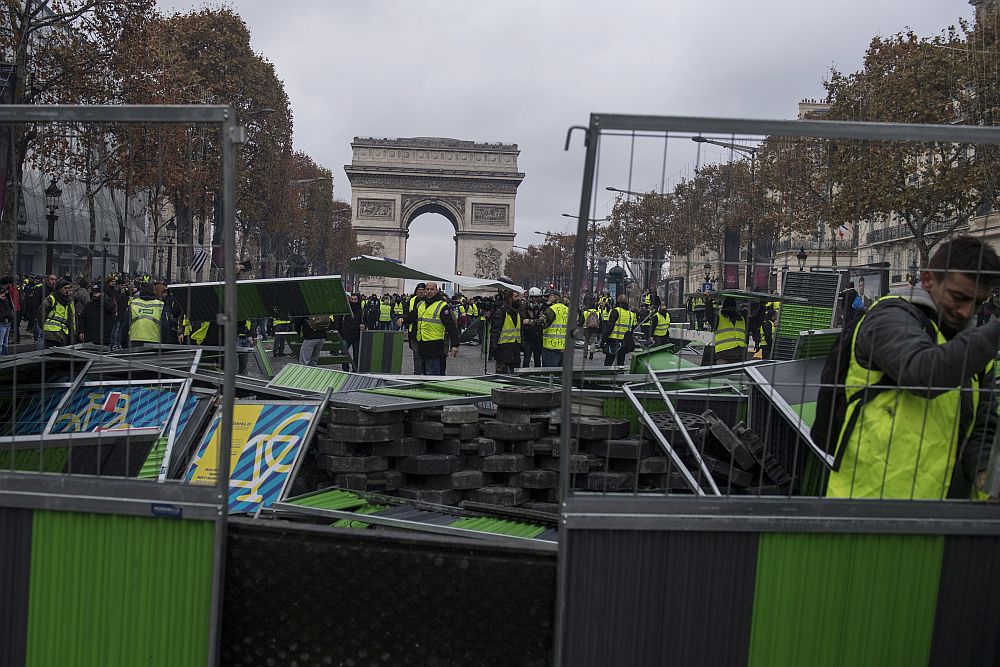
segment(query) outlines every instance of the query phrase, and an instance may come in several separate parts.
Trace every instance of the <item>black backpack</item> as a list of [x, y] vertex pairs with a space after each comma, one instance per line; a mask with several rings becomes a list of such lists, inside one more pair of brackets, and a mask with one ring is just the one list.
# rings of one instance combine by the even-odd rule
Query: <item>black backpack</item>
[[[856, 329], [864, 318], [858, 317], [844, 327], [829, 353], [821, 373], [814, 420], [810, 430], [810, 437], [816, 445], [835, 458], [831, 469], [839, 471], [844, 453], [844, 447], [838, 447], [838, 439], [846, 419], [848, 405], [853, 402], [858, 404], [844, 430], [844, 441], [849, 437], [862, 411], [862, 406], [885, 391], [897, 389], [894, 385], [876, 385], [855, 393], [849, 401], [846, 396], [845, 383], [852, 352], [852, 343]], [[919, 308], [914, 308], [920, 317], [924, 330], [931, 338], [936, 340], [937, 332], [928, 316]]]

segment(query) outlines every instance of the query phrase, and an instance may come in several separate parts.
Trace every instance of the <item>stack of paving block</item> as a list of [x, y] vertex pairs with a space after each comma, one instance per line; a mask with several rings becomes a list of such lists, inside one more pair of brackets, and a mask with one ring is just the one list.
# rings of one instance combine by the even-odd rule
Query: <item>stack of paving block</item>
[[372, 413], [349, 408], [329, 407], [324, 421], [317, 426], [317, 437], [313, 448], [316, 466], [330, 475], [335, 486], [353, 490], [386, 493], [395, 491], [403, 483], [403, 475], [390, 466], [390, 458], [424, 453], [424, 443], [411, 438], [404, 438], [403, 412]]

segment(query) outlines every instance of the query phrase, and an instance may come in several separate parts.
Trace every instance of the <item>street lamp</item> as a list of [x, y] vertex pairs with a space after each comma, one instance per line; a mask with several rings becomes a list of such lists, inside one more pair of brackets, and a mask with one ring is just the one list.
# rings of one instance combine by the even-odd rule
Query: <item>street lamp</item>
[[175, 240], [175, 236], [174, 234], [177, 228], [176, 222], [172, 219], [167, 223], [166, 228], [169, 233], [166, 238], [167, 248], [167, 265], [166, 278], [169, 283], [172, 279], [171, 271], [172, 267], [173, 249]]
[[795, 256], [797, 260], [799, 267], [799, 271], [804, 271], [804, 268], [808, 255], [805, 250], [804, 247], [800, 247], [799, 251]]
[[919, 268], [917, 264], [915, 257], [911, 263], [909, 267], [910, 271], [910, 281], [911, 286], [915, 286], [919, 280], [918, 272]]
[[755, 173], [755, 160], [759, 147], [712, 140], [699, 135], [690, 138], [696, 143], [703, 144], [710, 144], [728, 149], [732, 151], [741, 152], [750, 156], [751, 201], [748, 222], [747, 254], [749, 259], [745, 280], [746, 288], [751, 291], [755, 289], [755, 278], [753, 272], [753, 225], [755, 212], [754, 207]]
[[107, 232], [105, 232], [102, 239], [103, 245], [102, 268], [102, 277], [105, 282], [107, 281], [107, 265], [108, 247], [111, 241], [111, 240]]
[[46, 188], [44, 193], [47, 209], [46, 219], [48, 223], [46, 251], [46, 274], [53, 274], [53, 259], [55, 228], [55, 224], [58, 219], [58, 215], [56, 212], [59, 208], [62, 191], [58, 186], [53, 176], [50, 183]]
[[[552, 283], [557, 285], [558, 288], [561, 289], [560, 281], [556, 280], [557, 269], [556, 254], [556, 245], [552, 243]], [[546, 239], [546, 243], [552, 237], [559, 236], [548, 232], [534, 231], [535, 234], [543, 235]]]
[[[599, 221], [611, 221], [611, 215], [601, 218], [587, 218], [587, 221], [591, 223], [590, 238], [590, 293], [594, 294], [595, 289], [596, 269], [595, 261], [596, 247], [596, 223]], [[561, 217], [565, 217], [580, 220], [579, 216], [572, 215], [564, 212]]]

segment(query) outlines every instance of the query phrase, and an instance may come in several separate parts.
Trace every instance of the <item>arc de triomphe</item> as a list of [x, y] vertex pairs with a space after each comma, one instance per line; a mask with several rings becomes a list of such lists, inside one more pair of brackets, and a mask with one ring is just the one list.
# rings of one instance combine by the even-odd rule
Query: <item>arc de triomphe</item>
[[[352, 221], [359, 243], [370, 243], [378, 254], [405, 262], [409, 224], [419, 215], [430, 212], [440, 214], [450, 220], [456, 231], [455, 272], [467, 276], [495, 278], [502, 273], [505, 260], [513, 246], [516, 191], [524, 176], [517, 168], [517, 144], [493, 144], [432, 137], [385, 139], [356, 137], [352, 143], [352, 163], [344, 167], [352, 189]], [[360, 285], [361, 291], [403, 292], [403, 280], [372, 277]]]

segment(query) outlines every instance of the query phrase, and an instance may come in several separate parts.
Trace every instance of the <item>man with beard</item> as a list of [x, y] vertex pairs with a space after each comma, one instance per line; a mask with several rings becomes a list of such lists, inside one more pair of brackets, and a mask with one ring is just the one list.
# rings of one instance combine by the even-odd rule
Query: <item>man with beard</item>
[[[524, 326], [523, 331], [523, 341], [522, 345], [524, 358], [522, 366], [526, 368], [530, 366], [533, 359], [535, 367], [542, 367], [542, 348], [541, 329], [531, 326]], [[524, 320], [539, 321], [545, 306], [542, 301], [541, 290], [535, 286], [528, 290], [529, 299], [525, 305]]]
[[[338, 325], [339, 334], [343, 342], [344, 353], [350, 355], [355, 369], [357, 368], [360, 337], [362, 331], [367, 330], [362, 321], [362, 312], [359, 293], [352, 293], [349, 298], [350, 313], [341, 316]], [[351, 363], [342, 363], [342, 369], [346, 371], [351, 370]]]
[[515, 369], [519, 367], [521, 358], [522, 330], [522, 315], [520, 307], [520, 293], [512, 290], [502, 289], [499, 296], [503, 299], [503, 303], [494, 309], [491, 317], [490, 338], [490, 349], [495, 361], [495, 372], [499, 374], [513, 374]]
[[[921, 272], [919, 285], [895, 291], [873, 303], [855, 326], [843, 386], [847, 409], [842, 423], [830, 424], [840, 431], [831, 434], [839, 466], [829, 474], [827, 497], [931, 499], [952, 498], [969, 499], [974, 488], [982, 489], [998, 420], [994, 391], [994, 361], [1000, 341], [1000, 319], [977, 328], [970, 322], [978, 304], [987, 299], [1000, 274], [1000, 257], [979, 239], [965, 236], [943, 243]], [[833, 411], [831, 406], [817, 404], [817, 411]]]

